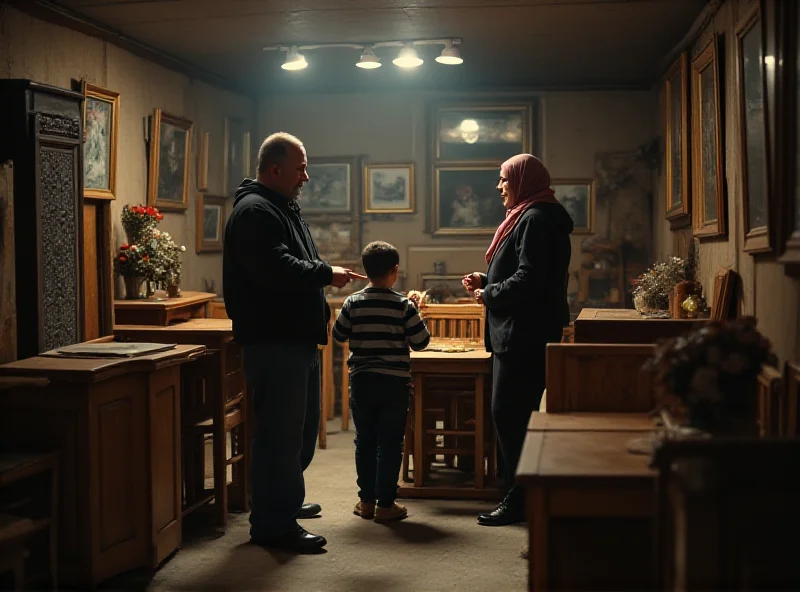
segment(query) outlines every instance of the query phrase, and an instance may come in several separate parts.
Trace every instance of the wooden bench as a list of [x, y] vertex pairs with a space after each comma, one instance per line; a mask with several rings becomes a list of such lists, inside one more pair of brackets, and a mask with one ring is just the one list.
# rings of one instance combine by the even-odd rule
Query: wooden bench
[[477, 304], [426, 304], [421, 308], [420, 313], [432, 337], [454, 339], [482, 343], [484, 338], [485, 308]]
[[630, 413], [651, 411], [655, 406], [655, 397], [651, 376], [641, 368], [655, 351], [655, 344], [604, 344], [554, 343], [547, 346], [547, 363], [546, 410], [552, 413], [573, 411], [594, 412], [617, 412]]

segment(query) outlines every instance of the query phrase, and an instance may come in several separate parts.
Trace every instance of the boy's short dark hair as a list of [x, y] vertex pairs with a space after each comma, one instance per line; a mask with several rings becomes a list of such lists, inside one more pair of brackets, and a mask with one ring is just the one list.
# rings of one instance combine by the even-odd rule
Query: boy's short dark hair
[[371, 279], [376, 279], [385, 277], [399, 262], [400, 259], [398, 250], [391, 244], [381, 241], [375, 241], [368, 244], [362, 251], [362, 263], [367, 276]]

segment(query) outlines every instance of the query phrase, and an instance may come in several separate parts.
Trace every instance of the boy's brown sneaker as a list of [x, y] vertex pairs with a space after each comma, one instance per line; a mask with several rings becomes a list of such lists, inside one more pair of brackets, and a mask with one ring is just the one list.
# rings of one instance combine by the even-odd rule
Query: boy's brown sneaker
[[354, 514], [363, 518], [368, 519], [372, 519], [375, 514], [375, 504], [362, 501], [359, 501], [354, 508]]
[[379, 506], [375, 509], [374, 521], [379, 523], [405, 519], [408, 515], [407, 508], [395, 502], [394, 502], [392, 506], [388, 508], [383, 508]]

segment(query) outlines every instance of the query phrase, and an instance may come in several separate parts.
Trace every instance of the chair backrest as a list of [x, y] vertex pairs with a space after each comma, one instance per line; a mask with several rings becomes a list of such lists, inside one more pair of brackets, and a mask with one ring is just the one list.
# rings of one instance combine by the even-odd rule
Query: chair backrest
[[653, 463], [657, 469], [657, 523], [658, 589], [693, 590], [800, 590], [800, 564], [797, 560], [800, 547], [797, 537], [800, 522], [800, 440], [764, 438], [743, 439], [713, 438], [707, 439], [664, 441], [655, 451]]
[[656, 406], [652, 377], [641, 368], [655, 351], [655, 344], [603, 344], [553, 343], [547, 345], [547, 412], [649, 412]]
[[485, 307], [475, 304], [425, 304], [420, 312], [432, 337], [437, 338], [445, 338], [481, 342], [484, 336]]
[[783, 435], [785, 422], [784, 418], [786, 413], [785, 408], [784, 383], [782, 374], [776, 369], [770, 366], [764, 365], [758, 377], [758, 412], [759, 432], [761, 436], [778, 436]]

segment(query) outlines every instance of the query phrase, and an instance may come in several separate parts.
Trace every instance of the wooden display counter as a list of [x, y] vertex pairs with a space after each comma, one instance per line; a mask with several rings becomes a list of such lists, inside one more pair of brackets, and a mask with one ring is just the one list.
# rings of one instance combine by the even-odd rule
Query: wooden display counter
[[68, 587], [89, 588], [113, 576], [137, 567], [156, 567], [181, 544], [180, 367], [205, 351], [203, 345], [178, 345], [171, 350], [129, 358], [81, 358], [41, 355], [0, 366], [0, 375], [49, 379], [49, 386], [0, 390], [0, 431], [10, 452], [60, 451], [58, 552], [60, 583]]
[[651, 344], [663, 339], [679, 336], [708, 322], [707, 318], [686, 319], [658, 318], [645, 317], [633, 309], [605, 309], [583, 308], [574, 322], [574, 343]]

